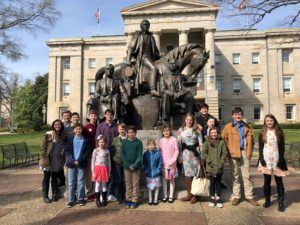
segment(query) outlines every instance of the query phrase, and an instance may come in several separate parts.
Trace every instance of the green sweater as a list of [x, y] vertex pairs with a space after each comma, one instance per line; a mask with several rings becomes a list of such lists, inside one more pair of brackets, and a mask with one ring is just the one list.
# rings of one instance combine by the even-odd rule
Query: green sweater
[[134, 140], [130, 140], [127, 138], [122, 142], [121, 149], [121, 156], [123, 163], [124, 169], [126, 170], [130, 170], [130, 166], [133, 166], [134, 170], [140, 170], [142, 165], [143, 143], [138, 139], [137, 138]]

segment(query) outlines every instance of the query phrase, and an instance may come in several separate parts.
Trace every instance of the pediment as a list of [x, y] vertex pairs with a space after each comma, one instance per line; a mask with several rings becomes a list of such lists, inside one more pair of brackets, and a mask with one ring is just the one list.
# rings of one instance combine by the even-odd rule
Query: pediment
[[136, 14], [145, 13], [162, 12], [166, 13], [171, 12], [175, 13], [176, 12], [197, 11], [197, 10], [202, 11], [216, 11], [216, 13], [219, 9], [219, 5], [209, 3], [205, 1], [195, 0], [153, 0], [151, 1], [150, 1], [135, 5], [122, 9], [121, 12], [122, 15], [131, 14], [138, 13]]

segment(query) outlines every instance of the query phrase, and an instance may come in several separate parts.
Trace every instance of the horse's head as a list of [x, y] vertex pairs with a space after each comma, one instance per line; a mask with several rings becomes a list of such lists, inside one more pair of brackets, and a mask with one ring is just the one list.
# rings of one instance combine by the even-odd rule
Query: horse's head
[[198, 74], [202, 69], [205, 65], [210, 56], [210, 52], [208, 51], [203, 50], [198, 52], [200, 53], [195, 55], [191, 58], [189, 65], [190, 65], [189, 70], [187, 76], [197, 76]]

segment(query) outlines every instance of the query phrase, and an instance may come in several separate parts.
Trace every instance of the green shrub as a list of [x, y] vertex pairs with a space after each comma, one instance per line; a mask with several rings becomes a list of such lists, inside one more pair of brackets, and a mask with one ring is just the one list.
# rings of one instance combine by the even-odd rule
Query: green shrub
[[9, 132], [11, 130], [8, 128], [0, 128], [0, 133], [3, 132]]
[[[300, 129], [300, 123], [282, 123], [280, 124], [281, 128], [286, 129]], [[261, 129], [263, 126], [263, 124], [258, 124], [252, 123], [250, 124], [253, 128], [254, 129]]]

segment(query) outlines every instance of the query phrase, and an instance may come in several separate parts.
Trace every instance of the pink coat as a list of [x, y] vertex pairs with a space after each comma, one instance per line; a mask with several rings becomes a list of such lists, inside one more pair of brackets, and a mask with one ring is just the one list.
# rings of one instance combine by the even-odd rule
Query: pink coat
[[161, 151], [163, 159], [164, 168], [169, 169], [176, 168], [176, 162], [179, 154], [178, 145], [177, 139], [173, 136], [169, 137], [171, 138], [167, 138], [163, 137], [159, 142], [159, 148]]

